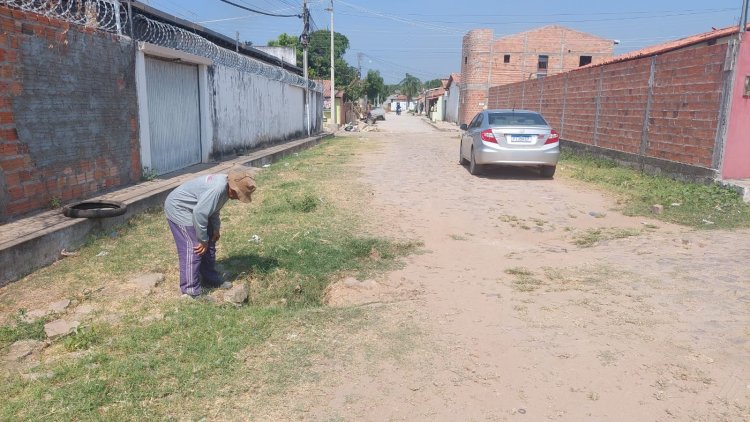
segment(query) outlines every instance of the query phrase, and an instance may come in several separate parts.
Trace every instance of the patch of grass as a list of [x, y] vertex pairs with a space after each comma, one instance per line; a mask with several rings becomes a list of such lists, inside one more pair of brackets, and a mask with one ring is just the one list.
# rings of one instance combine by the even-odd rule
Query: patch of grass
[[523, 267], [513, 267], [505, 270], [505, 273], [514, 276], [513, 287], [517, 290], [523, 292], [530, 292], [535, 290], [542, 286], [545, 282], [535, 277], [532, 271]]
[[[614, 161], [564, 151], [562, 155], [563, 173], [577, 179], [592, 183], [611, 191], [622, 197], [624, 207], [623, 212], [628, 215], [648, 216], [660, 220], [702, 229], [730, 229], [750, 227], [750, 206], [744, 202], [738, 193], [717, 184], [705, 185], [674, 180], [666, 177], [651, 175], [620, 166]], [[664, 212], [660, 214], [652, 214], [651, 207], [655, 204], [664, 205]]]
[[467, 238], [461, 235], [451, 234], [449, 237], [454, 240], [461, 241], [466, 241], [467, 239]]
[[88, 349], [95, 345], [103, 343], [105, 337], [112, 334], [111, 330], [103, 330], [102, 328], [86, 327], [79, 327], [72, 333], [64, 338], [63, 343], [66, 350], [71, 351], [79, 351]]
[[309, 194], [306, 194], [301, 197], [297, 198], [287, 198], [287, 201], [293, 211], [306, 213], [313, 212], [317, 208], [318, 204], [318, 199], [313, 196]]
[[639, 235], [642, 231], [634, 229], [610, 228], [596, 228], [577, 233], [573, 237], [573, 243], [578, 246], [585, 248], [591, 247], [602, 241], [625, 238]]
[[[222, 234], [216, 258], [230, 281], [251, 283], [251, 306], [236, 308], [201, 302], [159, 298], [118, 298], [106, 303], [121, 317], [114, 327], [102, 323], [86, 326], [69, 336], [54, 341], [48, 352], [58, 355], [34, 371], [54, 374], [51, 378], [32, 381], [14, 375], [0, 384], [0, 420], [68, 420], [97, 419], [114, 420], [213, 419], [205, 410], [215, 405], [218, 397], [265, 394], [282, 391], [314, 374], [308, 372], [316, 354], [325, 354], [329, 343], [318, 342], [316, 333], [344, 326], [359, 317], [350, 310], [321, 308], [323, 293], [330, 282], [344, 274], [374, 274], [400, 265], [399, 257], [414, 252], [420, 243], [380, 238], [362, 230], [367, 199], [347, 164], [361, 143], [336, 139], [290, 157], [258, 174], [258, 189], [251, 205], [230, 201], [222, 211]], [[75, 255], [32, 274], [7, 288], [44, 290], [53, 285], [61, 295], [76, 296], [82, 292], [98, 292], [103, 283], [117, 283], [137, 273], [156, 271], [167, 274], [164, 284], [177, 291], [177, 261], [173, 240], [161, 210], [139, 215], [114, 232], [91, 238]], [[18, 323], [0, 329], [0, 347], [25, 338], [44, 338], [43, 321], [32, 324]], [[141, 322], [140, 314], [156, 311], [165, 317], [149, 323]], [[279, 341], [292, 332], [306, 337], [304, 342], [294, 343]], [[101, 293], [92, 293], [88, 300], [105, 300], [106, 289]], [[263, 358], [273, 351], [278, 357], [268, 361]], [[109, 254], [97, 256], [104, 249]]]
[[524, 267], [515, 267], [507, 269], [505, 271], [506, 275], [507, 274], [519, 276], [528, 276], [533, 274], [534, 273], [530, 270]]
[[15, 316], [15, 323], [5, 326], [0, 326], [0, 349], [3, 349], [17, 341], [24, 340], [43, 340], [46, 336], [44, 330], [44, 325], [46, 321], [44, 319], [40, 319], [33, 322], [27, 322], [23, 320], [24, 312], [22, 311]]
[[597, 264], [580, 267], [543, 267], [544, 276], [547, 286], [547, 291], [567, 291], [571, 290], [586, 291], [598, 290], [601, 291], [608, 291], [613, 288], [617, 284], [611, 285], [610, 281], [624, 278], [635, 279], [636, 277], [619, 269], [614, 269], [605, 265]]

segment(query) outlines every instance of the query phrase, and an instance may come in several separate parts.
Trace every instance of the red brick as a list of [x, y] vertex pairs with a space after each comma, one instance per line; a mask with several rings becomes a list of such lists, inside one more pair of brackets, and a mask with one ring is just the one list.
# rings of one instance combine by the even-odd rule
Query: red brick
[[10, 124], [14, 123], [14, 120], [12, 112], [6, 112], [0, 112], [0, 124]]
[[15, 155], [19, 153], [19, 147], [18, 143], [13, 143], [3, 142], [1, 143], [0, 144], [0, 156], [10, 156]]
[[8, 142], [9, 141], [17, 141], [18, 139], [17, 133], [16, 129], [8, 129], [4, 130], [0, 130], [0, 142], [4, 141]]
[[40, 182], [34, 182], [30, 183], [23, 184], [23, 191], [25, 196], [30, 197], [35, 197], [41, 195], [45, 193], [45, 189], [44, 185]]
[[0, 168], [6, 173], [10, 173], [16, 171], [23, 170], [26, 166], [26, 162], [24, 158], [20, 156], [10, 158], [2, 159], [0, 161]]
[[17, 186], [8, 187], [8, 193], [9, 199], [11, 202], [20, 198], [23, 198], [23, 189], [21, 186], [15, 185]]
[[11, 187], [16, 186], [20, 184], [20, 178], [18, 173], [16, 172], [6, 172], [4, 176], [6, 186]]

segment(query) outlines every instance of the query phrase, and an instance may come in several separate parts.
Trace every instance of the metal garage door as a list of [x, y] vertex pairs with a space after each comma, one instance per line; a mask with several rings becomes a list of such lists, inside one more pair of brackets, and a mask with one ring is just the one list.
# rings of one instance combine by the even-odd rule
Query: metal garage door
[[151, 157], [151, 166], [159, 175], [170, 172], [201, 162], [199, 98], [198, 66], [161, 60], [155, 58], [147, 57], [145, 62], [146, 66], [146, 80], [148, 105]]

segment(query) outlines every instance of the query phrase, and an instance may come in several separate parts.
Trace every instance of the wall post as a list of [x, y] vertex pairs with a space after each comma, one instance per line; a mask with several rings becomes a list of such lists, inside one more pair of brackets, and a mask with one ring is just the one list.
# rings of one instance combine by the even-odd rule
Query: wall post
[[645, 157], [648, 147], [648, 137], [650, 113], [653, 101], [653, 94], [657, 56], [653, 56], [651, 60], [648, 84], [647, 103], [644, 112], [644, 116], [642, 126], [641, 141], [639, 150], [640, 160], [640, 167], [643, 172], [645, 162]]

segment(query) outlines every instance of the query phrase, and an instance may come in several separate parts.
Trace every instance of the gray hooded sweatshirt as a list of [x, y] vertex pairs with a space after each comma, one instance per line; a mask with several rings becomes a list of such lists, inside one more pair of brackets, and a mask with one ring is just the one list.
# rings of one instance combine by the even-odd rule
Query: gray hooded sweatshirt
[[223, 174], [211, 174], [201, 176], [184, 183], [175, 189], [168, 195], [164, 207], [167, 218], [174, 223], [183, 226], [193, 226], [197, 239], [201, 242], [208, 242], [208, 229], [209, 223], [215, 233], [220, 230], [220, 210], [228, 200], [227, 183], [227, 176]]

